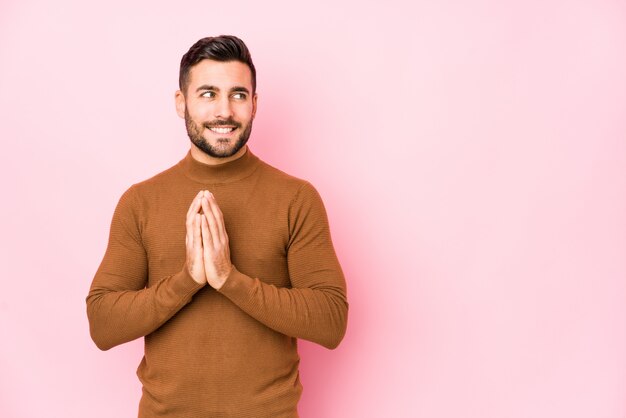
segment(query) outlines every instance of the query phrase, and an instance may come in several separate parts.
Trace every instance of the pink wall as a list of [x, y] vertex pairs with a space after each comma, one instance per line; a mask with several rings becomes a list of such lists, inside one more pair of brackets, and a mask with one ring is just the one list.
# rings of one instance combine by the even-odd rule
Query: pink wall
[[326, 201], [337, 251], [347, 274], [351, 307], [348, 335], [335, 352], [302, 342], [303, 417], [552, 418], [624, 418], [626, 410], [626, 5], [621, 0], [429, 1], [343, 2], [170, 2], [126, 1], [112, 2], [5, 0], [0, 5], [0, 165], [3, 196], [0, 212], [2, 289], [0, 298], [0, 417], [132, 417], [141, 392], [134, 372], [143, 351], [140, 340], [103, 353], [89, 340], [84, 298], [104, 251], [113, 208], [123, 190], [180, 160], [189, 146], [182, 121], [175, 115], [173, 99], [180, 55], [201, 36], [229, 33], [240, 35], [250, 46], [259, 74], [259, 109], [250, 147], [268, 162], [314, 183]]

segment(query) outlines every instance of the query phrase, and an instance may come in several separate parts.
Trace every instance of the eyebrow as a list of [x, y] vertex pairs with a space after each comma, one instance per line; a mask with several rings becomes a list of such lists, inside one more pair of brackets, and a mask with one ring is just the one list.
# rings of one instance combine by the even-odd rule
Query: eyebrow
[[[200, 85], [196, 90], [196, 92], [205, 91], [207, 90], [220, 91], [218, 87], [210, 85]], [[241, 86], [235, 86], [231, 88], [230, 88], [229, 92], [231, 93], [238, 92], [244, 92], [248, 94], [249, 94], [249, 90], [245, 87]]]

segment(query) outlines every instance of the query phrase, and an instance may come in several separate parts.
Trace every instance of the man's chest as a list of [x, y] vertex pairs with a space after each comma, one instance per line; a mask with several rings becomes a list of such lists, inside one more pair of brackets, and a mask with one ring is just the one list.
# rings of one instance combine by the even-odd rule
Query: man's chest
[[[269, 196], [254, 196], [254, 194], [239, 193], [235, 195], [221, 194], [217, 189], [214, 193], [222, 213], [228, 237], [232, 263], [241, 271], [251, 276], [279, 286], [289, 286], [287, 266], [287, 245], [289, 238], [288, 215], [288, 202], [282, 202]], [[166, 276], [179, 272], [186, 260], [187, 214], [189, 207], [186, 201], [194, 199], [192, 194], [188, 199], [181, 198], [179, 204], [173, 204], [159, 200], [151, 202], [150, 216], [146, 218], [142, 230], [142, 238], [148, 261], [150, 285]], [[196, 193], [194, 190], [184, 194]]]

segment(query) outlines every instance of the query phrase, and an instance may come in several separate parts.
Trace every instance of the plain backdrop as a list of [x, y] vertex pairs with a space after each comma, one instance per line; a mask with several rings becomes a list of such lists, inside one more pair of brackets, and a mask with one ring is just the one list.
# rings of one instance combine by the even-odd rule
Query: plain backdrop
[[197, 39], [208, 35], [237, 34], [249, 45], [258, 71], [259, 108], [249, 145], [255, 153], [270, 164], [313, 183], [325, 200], [336, 250], [347, 277], [350, 312], [347, 336], [335, 351], [301, 341], [301, 379], [305, 389], [299, 410], [302, 418], [422, 417], [429, 418], [624, 418], [626, 411], [626, 6], [621, 0], [323, 1], [157, 1], [3, 0], [0, 4], [0, 272], [0, 416], [10, 418], [99, 418], [136, 416], [141, 388], [135, 374], [144, 347], [141, 339], [101, 353], [89, 338], [84, 298], [105, 250], [112, 212], [124, 189], [177, 163], [190, 147], [183, 121], [174, 114], [179, 58]]

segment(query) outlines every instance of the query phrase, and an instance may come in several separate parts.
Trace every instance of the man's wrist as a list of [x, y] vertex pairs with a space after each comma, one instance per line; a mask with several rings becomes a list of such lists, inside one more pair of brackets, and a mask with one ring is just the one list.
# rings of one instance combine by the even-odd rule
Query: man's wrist
[[228, 279], [233, 270], [233, 267], [232, 262], [227, 270], [227, 273], [221, 277], [220, 278], [220, 283], [218, 287], [215, 287], [216, 290], [220, 290], [225, 283]]

